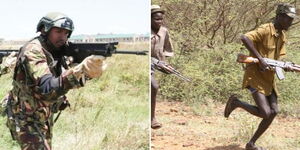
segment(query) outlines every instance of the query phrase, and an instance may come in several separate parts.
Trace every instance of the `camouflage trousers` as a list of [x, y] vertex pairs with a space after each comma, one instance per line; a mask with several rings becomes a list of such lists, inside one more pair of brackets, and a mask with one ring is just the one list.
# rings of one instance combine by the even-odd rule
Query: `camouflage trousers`
[[13, 124], [15, 124], [9, 120], [8, 120], [7, 124], [10, 129], [11, 134], [13, 139], [17, 141], [21, 148], [21, 150], [51, 150], [51, 140], [52, 136], [51, 129], [53, 127], [47, 126], [49, 125], [40, 126], [33, 124], [28, 124], [24, 126], [20, 127], [19, 131]]

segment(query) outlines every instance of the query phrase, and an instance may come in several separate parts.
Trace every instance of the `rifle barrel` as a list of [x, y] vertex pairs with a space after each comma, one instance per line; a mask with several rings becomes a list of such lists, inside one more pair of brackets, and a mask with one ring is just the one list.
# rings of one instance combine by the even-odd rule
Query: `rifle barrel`
[[186, 81], [191, 82], [191, 79], [187, 77], [186, 77], [181, 74], [177, 72], [174, 72], [174, 76], [175, 75]]
[[300, 72], [300, 68], [298, 67], [296, 67], [292, 66], [291, 69], [296, 72]]
[[0, 53], [4, 54], [5, 53], [18, 52], [20, 50], [14, 49], [8, 50], [4, 50], [0, 49]]
[[147, 55], [148, 51], [135, 51], [121, 50], [117, 50], [113, 53], [120, 54], [129, 54], [142, 55]]

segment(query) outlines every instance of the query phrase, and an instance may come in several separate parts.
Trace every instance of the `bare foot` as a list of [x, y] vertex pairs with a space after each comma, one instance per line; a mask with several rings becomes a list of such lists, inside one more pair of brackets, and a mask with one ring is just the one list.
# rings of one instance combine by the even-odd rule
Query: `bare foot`
[[154, 117], [153, 120], [151, 122], [151, 128], [154, 129], [158, 129], [162, 127], [162, 124], [158, 122], [157, 121]]
[[248, 150], [267, 150], [265, 148], [254, 145], [256, 144], [251, 143], [247, 143], [245, 149]]
[[224, 113], [224, 117], [228, 118], [231, 113], [236, 107], [234, 103], [234, 102], [238, 100], [236, 96], [237, 95], [231, 95], [228, 100], [225, 107]]

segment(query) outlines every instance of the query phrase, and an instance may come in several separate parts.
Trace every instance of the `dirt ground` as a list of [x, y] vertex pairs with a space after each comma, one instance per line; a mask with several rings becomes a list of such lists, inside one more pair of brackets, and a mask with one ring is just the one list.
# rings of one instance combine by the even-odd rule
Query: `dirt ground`
[[[158, 102], [157, 107], [156, 116], [157, 120], [163, 124], [162, 128], [155, 130], [151, 129], [151, 149], [154, 150], [227, 150], [243, 150], [245, 145], [252, 135], [261, 119], [252, 116], [242, 110], [238, 109], [233, 112], [229, 119], [225, 119], [223, 116], [224, 105], [220, 104], [209, 106], [201, 105], [203, 106], [187, 106], [180, 102]], [[269, 128], [257, 142], [257, 145], [262, 146], [270, 150], [300, 150], [300, 118], [288, 117], [283, 117], [279, 115], [274, 121]], [[200, 114], [195, 113], [194, 109], [195, 107], [199, 109], [203, 108]]]

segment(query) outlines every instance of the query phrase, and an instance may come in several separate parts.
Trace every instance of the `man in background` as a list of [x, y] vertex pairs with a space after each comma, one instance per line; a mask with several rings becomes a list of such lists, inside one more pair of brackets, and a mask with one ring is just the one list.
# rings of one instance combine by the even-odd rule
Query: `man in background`
[[[163, 26], [163, 22], [164, 16], [165, 11], [160, 8], [160, 6], [156, 5], [152, 5], [151, 8], [151, 57], [152, 57], [163, 63], [166, 59], [166, 57], [170, 57], [174, 55], [172, 46], [167, 28]], [[157, 129], [162, 127], [162, 124], [157, 121], [155, 116], [156, 100], [157, 92], [158, 94], [159, 85], [154, 76], [154, 66], [155, 65], [151, 64], [151, 128], [153, 129]], [[171, 73], [166, 70], [164, 72], [162, 69], [163, 72], [168, 74]]]

